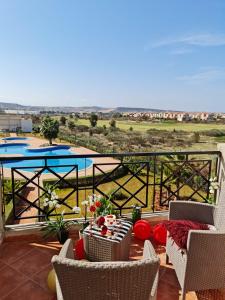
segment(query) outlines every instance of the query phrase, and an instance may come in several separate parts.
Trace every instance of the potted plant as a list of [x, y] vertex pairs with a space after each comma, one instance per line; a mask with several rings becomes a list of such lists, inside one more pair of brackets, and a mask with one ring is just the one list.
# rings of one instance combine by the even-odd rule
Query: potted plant
[[[57, 208], [58, 208], [62, 207], [58, 199], [58, 195], [56, 193], [57, 187], [53, 187], [48, 189], [48, 193], [46, 197], [44, 198], [43, 205], [45, 207], [46, 215], [46, 226], [41, 230], [45, 232], [44, 237], [47, 237], [52, 235], [56, 235], [58, 239], [58, 241], [62, 244], [66, 241], [69, 235], [69, 227], [77, 223], [77, 221], [70, 221], [72, 220], [65, 221], [64, 218], [64, 212], [58, 215], [57, 212]], [[56, 219], [52, 220], [49, 219], [49, 209], [52, 209], [52, 207], [54, 212], [55, 210]], [[80, 208], [75, 206], [73, 209], [74, 213], [78, 213], [80, 212]]]
[[132, 216], [132, 223], [135, 224], [135, 222], [136, 222], [141, 219], [141, 208], [142, 207], [138, 206], [138, 204], [134, 204], [136, 205], [133, 205]]
[[69, 227], [75, 223], [75, 221], [64, 221], [64, 219], [63, 212], [61, 215], [57, 216], [56, 220], [51, 221], [49, 220], [45, 221], [47, 222], [47, 225], [41, 230], [44, 231], [45, 231], [44, 237], [47, 237], [52, 235], [56, 235], [60, 244], [62, 244], [68, 239], [69, 233]]

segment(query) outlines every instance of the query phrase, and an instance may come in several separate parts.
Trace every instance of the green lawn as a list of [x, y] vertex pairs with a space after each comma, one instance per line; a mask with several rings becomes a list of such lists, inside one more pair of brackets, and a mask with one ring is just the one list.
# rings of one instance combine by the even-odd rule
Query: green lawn
[[[184, 123], [180, 123], [171, 121], [155, 123], [147, 122], [127, 121], [120, 121], [116, 120], [117, 127], [118, 127], [125, 130], [129, 130], [130, 127], [133, 127], [133, 130], [140, 131], [145, 131], [149, 129], [167, 130], [172, 131], [175, 129], [177, 130], [181, 130], [190, 132], [197, 131], [202, 131], [216, 129], [221, 130], [225, 130], [225, 125], [221, 124], [206, 124]], [[77, 124], [84, 125], [88, 125], [89, 127], [90, 123], [89, 120], [83, 119], [78, 119]], [[98, 122], [98, 126], [102, 126], [104, 125], [109, 126], [109, 120], [99, 120]]]
[[[130, 193], [134, 194], [142, 185], [139, 181], [134, 178], [130, 182], [125, 185], [126, 189], [131, 192]], [[113, 182], [108, 182], [110, 183], [105, 183], [99, 186], [100, 190], [107, 194], [119, 187]], [[153, 186], [150, 186], [148, 192], [148, 204], [147, 208], [143, 208], [143, 212], [152, 212], [153, 192]], [[81, 202], [86, 199], [88, 199], [88, 195], [92, 194], [92, 190], [85, 191], [79, 191], [79, 206], [82, 208]], [[193, 191], [189, 186], [184, 186], [180, 192], [180, 196], [183, 197], [191, 195]], [[76, 194], [74, 193], [67, 199], [66, 203], [73, 207], [76, 206]], [[71, 192], [71, 189], [67, 188], [63, 188], [65, 189], [58, 190], [57, 193], [59, 196], [59, 198], [63, 198]], [[146, 190], [145, 188], [135, 195], [140, 199], [145, 203], [146, 199]], [[131, 175], [127, 175], [117, 180], [119, 184], [124, 184]], [[136, 201], [138, 200], [132, 199], [123, 207], [129, 207], [139, 202]], [[68, 208], [64, 206], [57, 210], [58, 214], [63, 211], [68, 212], [72, 211]], [[202, 201], [202, 198], [197, 195], [193, 197], [197, 201]], [[74, 215], [74, 217], [83, 217], [84, 211], [81, 211], [81, 214], [78, 215]], [[159, 185], [156, 188], [156, 192], [159, 196], [160, 189]], [[127, 200], [118, 200], [115, 202], [122, 204]], [[153, 183], [153, 178], [151, 175], [149, 178], [149, 183]], [[131, 212], [131, 209], [125, 209], [122, 213]], [[146, 176], [141, 176], [142, 180], [146, 182]], [[203, 196], [206, 196], [204, 192], [200, 191]], [[129, 196], [124, 190], [123, 193], [129, 197]], [[176, 187], [172, 184], [171, 186], [176, 190]], [[69, 215], [65, 218], [71, 218], [71, 215]], [[99, 194], [99, 192], [97, 191], [94, 193]]]

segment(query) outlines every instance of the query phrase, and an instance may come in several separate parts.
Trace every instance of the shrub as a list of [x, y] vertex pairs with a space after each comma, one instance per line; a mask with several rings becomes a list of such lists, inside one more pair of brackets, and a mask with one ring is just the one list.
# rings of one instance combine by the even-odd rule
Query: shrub
[[115, 119], [111, 119], [109, 123], [110, 127], [115, 128], [116, 128], [116, 120]]
[[193, 137], [194, 144], [195, 143], [199, 143], [200, 141], [200, 134], [198, 132], [194, 132]]
[[89, 129], [89, 127], [85, 125], [78, 125], [76, 126], [77, 130], [77, 131], [82, 132], [87, 132]]

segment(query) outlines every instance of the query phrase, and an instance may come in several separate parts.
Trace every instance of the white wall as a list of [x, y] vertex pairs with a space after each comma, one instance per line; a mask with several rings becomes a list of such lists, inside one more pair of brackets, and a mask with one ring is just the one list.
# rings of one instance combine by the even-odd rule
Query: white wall
[[21, 130], [24, 132], [32, 132], [32, 119], [21, 119]]

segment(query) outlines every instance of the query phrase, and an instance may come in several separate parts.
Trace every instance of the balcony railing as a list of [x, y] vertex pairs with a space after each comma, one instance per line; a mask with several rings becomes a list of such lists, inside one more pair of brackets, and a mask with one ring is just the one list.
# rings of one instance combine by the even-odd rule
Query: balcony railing
[[134, 204], [141, 206], [144, 212], [152, 213], [168, 209], [169, 202], [178, 199], [186, 199], [196, 201], [207, 202], [210, 197], [211, 202], [217, 194], [209, 195], [210, 178], [218, 177], [220, 162], [220, 151], [182, 151], [180, 152], [125, 153], [58, 156], [4, 157], [0, 157], [3, 207], [6, 223], [10, 224], [17, 223], [28, 219], [32, 222], [44, 221], [47, 213], [49, 217], [57, 215], [53, 209], [47, 211], [43, 205], [43, 200], [49, 193], [49, 188], [57, 188], [57, 192], [65, 217], [72, 218], [76, 216], [72, 210], [73, 206], [81, 206], [81, 202], [93, 193], [101, 195], [109, 199], [120, 214], [130, 212]]

